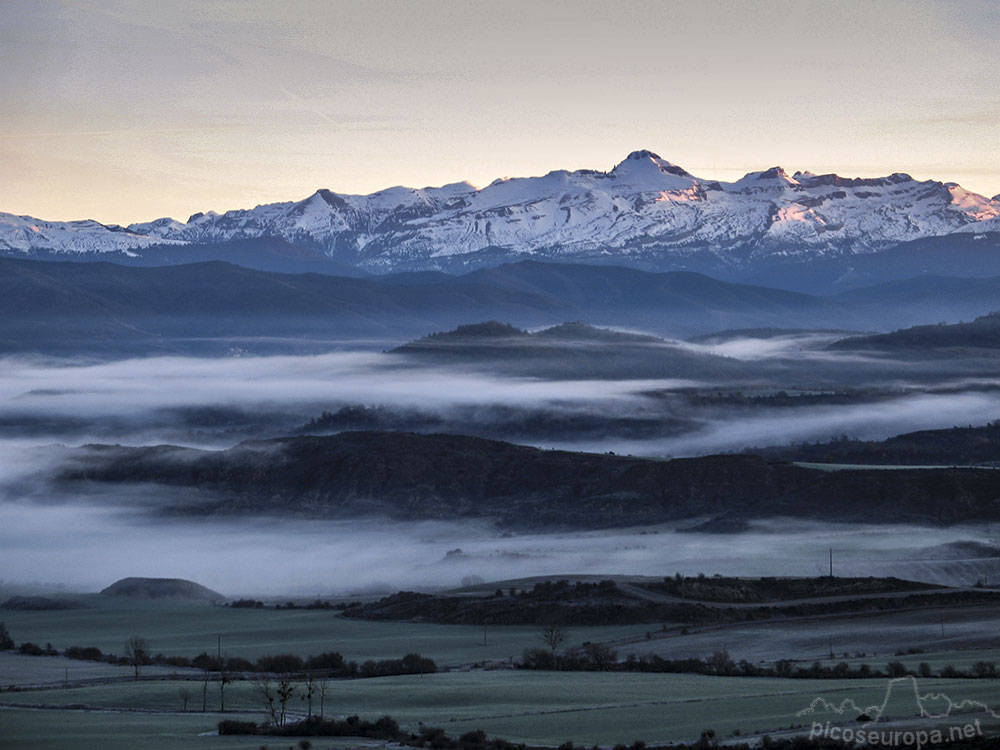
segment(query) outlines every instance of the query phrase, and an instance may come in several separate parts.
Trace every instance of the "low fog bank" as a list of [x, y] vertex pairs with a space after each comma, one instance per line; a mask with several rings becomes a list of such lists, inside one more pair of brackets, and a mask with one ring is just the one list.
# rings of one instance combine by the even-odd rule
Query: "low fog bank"
[[[807, 441], [820, 443], [845, 434], [858, 439], [881, 439], [912, 430], [984, 424], [1000, 416], [1000, 378], [976, 377], [907, 380], [905, 366], [875, 387], [839, 386], [802, 380], [788, 393], [805, 396], [780, 405], [760, 396], [775, 395], [785, 387], [761, 383], [700, 382], [670, 378], [638, 380], [557, 380], [493, 375], [467, 369], [407, 365], [384, 355], [358, 352], [317, 355], [208, 359], [165, 357], [95, 364], [6, 358], [0, 361], [0, 440], [37, 445], [64, 443], [180, 444], [193, 447], [226, 448], [246, 439], [296, 434], [325, 411], [361, 407], [390, 415], [384, 424], [333, 420], [329, 429], [392, 429], [470, 434], [547, 447], [636, 454], [688, 456]], [[831, 334], [799, 335], [763, 339], [737, 338], [717, 345], [743, 357], [792, 356], [792, 350], [809, 349]], [[742, 394], [739, 403], [703, 397], [729, 391]], [[323, 432], [322, 423], [309, 431]]]
[[831, 441], [844, 436], [861, 440], [881, 440], [908, 432], [964, 426], [982, 426], [1000, 417], [1000, 393], [990, 391], [946, 394], [924, 394], [887, 398], [878, 402], [832, 406], [808, 406], [761, 410], [757, 413], [714, 413], [704, 415], [699, 426], [681, 436], [647, 440], [605, 440], [559, 441], [547, 443], [548, 447], [604, 452], [608, 450], [635, 455], [686, 457], [718, 453], [751, 451], [755, 448]]
[[845, 338], [848, 334], [841, 331], [834, 332], [819, 331], [815, 332], [795, 332], [765, 336], [750, 334], [742, 335], [738, 333], [699, 337], [692, 341], [678, 342], [678, 345], [693, 351], [747, 361], [802, 356], [830, 358], [822, 349], [832, 342]]
[[416, 409], [446, 416], [450, 410], [485, 405], [620, 415], [641, 407], [640, 391], [693, 387], [695, 382], [670, 378], [623, 381], [579, 380], [549, 380], [495, 376], [456, 368], [410, 367], [372, 353], [338, 353], [312, 356], [288, 356], [211, 359], [167, 357], [94, 364], [9, 359], [0, 360], [0, 437], [41, 444], [52, 443], [120, 442], [134, 444], [174, 443], [204, 447], [227, 447], [246, 438], [288, 435], [324, 410], [350, 404], [381, 405], [399, 410]]
[[0, 504], [0, 566], [7, 584], [60, 584], [74, 591], [96, 591], [125, 576], [188, 578], [230, 596], [305, 595], [333, 596], [456, 587], [473, 575], [487, 581], [542, 575], [683, 575], [813, 576], [827, 573], [829, 548], [834, 548], [835, 572], [841, 575], [891, 575], [941, 583], [973, 585], [980, 576], [1000, 571], [1000, 559], [988, 555], [993, 546], [941, 546], [961, 541], [992, 545], [999, 539], [996, 528], [927, 529], [903, 526], [867, 527], [776, 520], [755, 525], [747, 533], [728, 535], [681, 532], [669, 526], [597, 532], [522, 535], [500, 534], [487, 523], [356, 521], [245, 520], [153, 521], [141, 512], [112, 505], [18, 502]]
[[[507, 377], [453, 368], [409, 367], [377, 353], [360, 353], [212, 359], [165, 357], [98, 363], [0, 359], [0, 575], [10, 583], [51, 582], [93, 592], [125, 576], [182, 577], [230, 595], [336, 594], [456, 586], [468, 575], [491, 580], [537, 575], [582, 574], [646, 574], [813, 575], [824, 572], [829, 547], [835, 547], [843, 575], [890, 574], [951, 583], [968, 583], [977, 570], [989, 572], [997, 561], [924, 559], [923, 549], [960, 540], [990, 541], [994, 530], [836, 527], [794, 524], [757, 525], [752, 532], [734, 536], [675, 533], [666, 528], [583, 534], [501, 536], [487, 524], [244, 520], [154, 520], [149, 506], [163, 501], [159, 491], [112, 494], [104, 487], [71, 499], [49, 496], [45, 481], [65, 452], [53, 444], [76, 446], [90, 442], [225, 448], [246, 439], [290, 434], [325, 410], [355, 404], [437, 415], [444, 431], [460, 422], [485, 431], [499, 411], [526, 412], [516, 442], [599, 452], [684, 456], [803, 441], [825, 441], [843, 434], [864, 439], [880, 439], [911, 430], [984, 424], [1000, 416], [1000, 380], [991, 377], [933, 381], [934, 391], [899, 374], [868, 394], [850, 394], [835, 403], [807, 397], [785, 406], [755, 397], [776, 391], [770, 385], [694, 382], [670, 377], [648, 380], [553, 380]], [[826, 336], [740, 339], [702, 347], [746, 360], [791, 357], [824, 343]], [[701, 394], [729, 389], [741, 392], [736, 403], [701, 398]], [[566, 416], [586, 415], [599, 426], [583, 435]], [[636, 421], [653, 437], [630, 437], [635, 426], [609, 424]], [[812, 393], [809, 382], [801, 382], [802, 394]], [[553, 420], [564, 432], [554, 438]]]

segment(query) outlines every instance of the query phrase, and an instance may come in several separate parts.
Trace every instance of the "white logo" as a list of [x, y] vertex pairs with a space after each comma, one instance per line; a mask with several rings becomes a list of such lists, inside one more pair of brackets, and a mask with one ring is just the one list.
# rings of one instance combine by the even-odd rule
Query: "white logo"
[[848, 698], [838, 703], [834, 703], [822, 697], [815, 698], [809, 706], [795, 713], [801, 717], [821, 711], [830, 711], [853, 718], [863, 715], [870, 716], [870, 724], [881, 719], [895, 689], [910, 689], [914, 700], [919, 709], [919, 716], [926, 718], [939, 719], [949, 717], [953, 711], [964, 711], [980, 709], [994, 718], [1000, 718], [1000, 714], [987, 705], [979, 701], [968, 699], [956, 702], [944, 693], [920, 693], [917, 678], [911, 675], [902, 677], [890, 679], [887, 684], [885, 696], [880, 704], [860, 708], [853, 699]]

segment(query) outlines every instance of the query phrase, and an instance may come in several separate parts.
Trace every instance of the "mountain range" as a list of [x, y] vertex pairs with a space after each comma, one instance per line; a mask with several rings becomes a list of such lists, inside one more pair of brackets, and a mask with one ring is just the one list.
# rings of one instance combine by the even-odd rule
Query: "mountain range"
[[[907, 243], [945, 238], [942, 252], [929, 254], [937, 259], [957, 244], [969, 253], [974, 242], [988, 240], [987, 260], [995, 265], [1000, 227], [1000, 196], [985, 198], [951, 182], [921, 181], [899, 172], [882, 178], [845, 178], [834, 174], [788, 173], [778, 166], [729, 182], [701, 179], [650, 151], [634, 151], [611, 170], [554, 171], [540, 177], [502, 178], [479, 190], [467, 182], [417, 190], [398, 186], [367, 195], [345, 195], [322, 188], [305, 199], [220, 212], [195, 213], [185, 223], [168, 217], [123, 227], [90, 221], [54, 222], [0, 212], [0, 253], [31, 258], [102, 259], [150, 266], [218, 259], [270, 270], [381, 274], [409, 270], [466, 271], [526, 258], [625, 265], [652, 270], [693, 270], [748, 280], [745, 274], [821, 261], [836, 261], [835, 279], [855, 272], [855, 260], [879, 255]], [[862, 282], [893, 277], [867, 274], [861, 269]], [[909, 264], [910, 276], [921, 271]]]

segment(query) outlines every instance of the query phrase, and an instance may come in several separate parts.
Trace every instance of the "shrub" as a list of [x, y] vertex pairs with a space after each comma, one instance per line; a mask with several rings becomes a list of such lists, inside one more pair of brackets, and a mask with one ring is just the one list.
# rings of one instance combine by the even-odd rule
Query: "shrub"
[[477, 748], [483, 748], [487, 741], [487, 737], [484, 731], [480, 729], [467, 732], [460, 736], [458, 742], [463, 749], [473, 750]]
[[971, 671], [973, 676], [981, 678], [995, 678], [998, 676], [998, 672], [996, 664], [992, 662], [980, 661], [973, 664]]
[[253, 722], [230, 720], [224, 720], [218, 723], [218, 731], [219, 735], [254, 735], [259, 733], [260, 728]]
[[309, 657], [305, 662], [305, 668], [311, 670], [330, 670], [339, 672], [345, 670], [345, 662], [343, 656], [338, 652], [325, 652], [318, 655]]
[[191, 660], [191, 666], [195, 668], [207, 671], [218, 671], [220, 666], [218, 658], [210, 655], [206, 652], [202, 652]]
[[524, 650], [522, 657], [522, 664], [524, 668], [531, 669], [546, 670], [556, 668], [555, 658], [548, 649], [538, 648], [529, 648]]
[[103, 661], [103, 655], [99, 648], [93, 647], [78, 647], [74, 646], [66, 649], [64, 655], [69, 658], [81, 660], [99, 661]]
[[250, 599], [240, 599], [230, 603], [230, 608], [263, 608], [264, 604], [262, 601]]
[[941, 668], [940, 672], [940, 676], [944, 678], [960, 678], [967, 676], [962, 671], [957, 669], [954, 665], [949, 664]]
[[904, 664], [898, 661], [892, 661], [887, 664], [886, 670], [889, 677], [894, 678], [902, 677], [909, 673]]
[[302, 671], [304, 666], [302, 658], [293, 654], [280, 654], [276, 655], [266, 655], [259, 658], [257, 662], [257, 668], [259, 671], [276, 673], [289, 673]]

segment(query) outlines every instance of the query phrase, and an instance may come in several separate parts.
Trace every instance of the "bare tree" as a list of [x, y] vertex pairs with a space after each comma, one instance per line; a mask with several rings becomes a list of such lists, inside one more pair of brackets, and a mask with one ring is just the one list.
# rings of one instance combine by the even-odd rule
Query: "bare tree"
[[187, 713], [187, 708], [189, 700], [192, 696], [191, 690], [187, 686], [183, 686], [178, 689], [178, 694], [182, 701], [183, 705], [183, 711]]
[[203, 713], [207, 711], [207, 694], [208, 686], [210, 681], [211, 673], [206, 669], [203, 674], [203, 682], [202, 686], [203, 700], [203, 704], [202, 711]]
[[617, 661], [617, 653], [606, 644], [596, 643], [590, 643], [585, 648], [585, 653], [598, 670], [605, 671], [610, 671]]
[[137, 635], [132, 635], [125, 643], [124, 650], [124, 654], [127, 661], [135, 669], [135, 679], [138, 680], [140, 665], [148, 664], [150, 655], [150, 644], [144, 637]]
[[313, 697], [317, 691], [317, 686], [315, 676], [310, 672], [306, 674], [303, 687], [304, 691], [304, 695], [300, 699], [307, 701], [307, 718], [312, 718], [312, 713]]
[[295, 687], [291, 680], [286, 678], [279, 681], [276, 691], [280, 706], [279, 724], [285, 725], [287, 703], [294, 695], [295, 691]]
[[329, 678], [324, 677], [317, 680], [317, 691], [319, 698], [320, 719], [324, 717], [324, 707], [325, 697], [329, 688]]
[[263, 675], [258, 675], [252, 679], [252, 683], [255, 690], [262, 699], [271, 718], [271, 722], [274, 726], [278, 724], [278, 718], [277, 709], [275, 705], [276, 693], [270, 677]]
[[568, 632], [560, 626], [553, 624], [544, 626], [540, 634], [540, 638], [550, 649], [554, 656], [557, 649], [567, 641], [568, 637]]
[[232, 681], [232, 677], [226, 668], [223, 660], [219, 659], [219, 677], [220, 699], [220, 711], [225, 712], [224, 703], [224, 695], [225, 687]]

